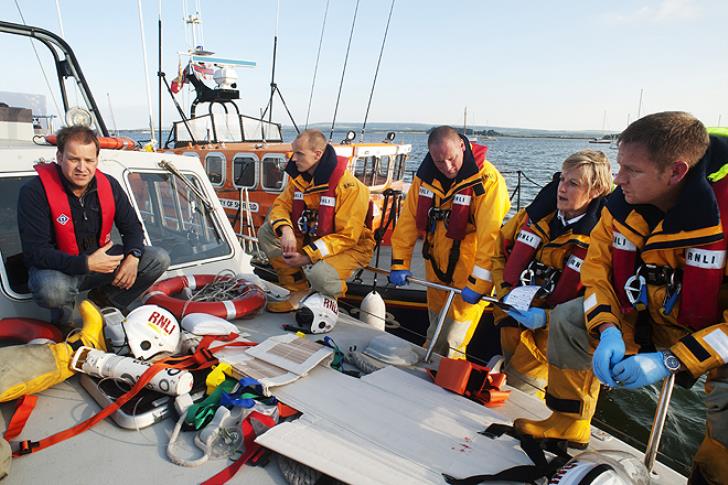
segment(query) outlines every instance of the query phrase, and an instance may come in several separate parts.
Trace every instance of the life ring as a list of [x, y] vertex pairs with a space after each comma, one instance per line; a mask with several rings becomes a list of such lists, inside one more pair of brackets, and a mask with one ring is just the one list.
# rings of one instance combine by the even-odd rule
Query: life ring
[[[123, 150], [133, 150], [137, 148], [137, 142], [127, 137], [98, 137], [99, 145], [100, 149]], [[57, 135], [52, 134], [45, 136], [45, 141], [52, 145], [57, 145]]]
[[44, 321], [28, 318], [5, 318], [0, 320], [0, 341], [12, 340], [22, 343], [27, 343], [35, 339], [47, 339], [56, 342], [60, 342], [64, 340], [63, 334], [59, 328], [52, 324]]
[[170, 311], [176, 318], [181, 319], [185, 314], [196, 313], [205, 313], [229, 320], [247, 317], [259, 311], [266, 304], [266, 296], [263, 290], [256, 285], [240, 278], [236, 281], [243, 284], [245, 288], [241, 296], [231, 300], [210, 302], [202, 301], [190, 301], [172, 296], [181, 292], [186, 289], [192, 290], [199, 289], [221, 278], [217, 275], [207, 275], [189, 275], [170, 278], [159, 282], [150, 287], [142, 298], [142, 302], [146, 304], [156, 304]]

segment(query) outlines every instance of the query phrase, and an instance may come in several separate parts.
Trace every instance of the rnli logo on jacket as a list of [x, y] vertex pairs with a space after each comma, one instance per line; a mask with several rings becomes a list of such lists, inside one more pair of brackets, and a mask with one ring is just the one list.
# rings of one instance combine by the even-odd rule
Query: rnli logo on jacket
[[568, 260], [566, 266], [570, 269], [578, 273], [580, 273], [581, 267], [583, 263], [583, 259], [580, 258], [574, 255], [571, 255]]
[[636, 251], [636, 246], [630, 241], [622, 234], [615, 231], [613, 234], [613, 248], [618, 249], [625, 251], [629, 251], [633, 252]]
[[694, 248], [689, 248], [686, 252], [686, 265], [706, 269], [721, 269], [724, 267], [725, 259], [725, 250], [706, 250]]
[[64, 214], [62, 214], [57, 217], [56, 221], [63, 226], [64, 226], [69, 222], [70, 218]]
[[521, 230], [518, 235], [517, 242], [521, 242], [533, 248], [537, 248], [541, 241], [540, 237], [530, 232], [525, 230]]
[[303, 192], [297, 191], [295, 191], [294, 194], [294, 200], [304, 200], [304, 196]]
[[334, 207], [335, 205], [335, 198], [330, 196], [321, 196], [320, 199], [320, 205]]
[[420, 187], [419, 190], [419, 196], [424, 197], [432, 198], [434, 194], [433, 192], [423, 187]]
[[465, 206], [469, 206], [472, 198], [470, 195], [456, 194], [453, 198], [453, 204], [461, 205]]

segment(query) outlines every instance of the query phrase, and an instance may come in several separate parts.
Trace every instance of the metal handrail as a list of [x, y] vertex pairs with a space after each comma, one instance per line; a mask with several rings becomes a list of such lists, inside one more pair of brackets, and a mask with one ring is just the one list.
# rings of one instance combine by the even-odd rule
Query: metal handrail
[[674, 388], [675, 374], [672, 374], [664, 380], [660, 395], [658, 401], [651, 431], [647, 444], [644, 456], [644, 464], [650, 474], [651, 473], [655, 462], [662, 434], [673, 389]]
[[[448, 312], [455, 294], [461, 294], [462, 290], [442, 284], [432, 282], [409, 276], [406, 278], [407, 282], [430, 288], [449, 292], [446, 301], [439, 315], [437, 325], [432, 338], [428, 346], [425, 358], [425, 362], [429, 363], [436, 343], [442, 330]], [[506, 310], [512, 308], [507, 304], [502, 302], [494, 297], [483, 295], [481, 299]], [[383, 275], [389, 275], [390, 271], [375, 267], [367, 266], [366, 270]]]

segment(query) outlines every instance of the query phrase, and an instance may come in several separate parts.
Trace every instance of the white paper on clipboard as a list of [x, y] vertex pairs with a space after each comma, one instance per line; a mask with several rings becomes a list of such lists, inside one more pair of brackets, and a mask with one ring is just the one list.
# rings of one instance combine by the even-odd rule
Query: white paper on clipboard
[[521, 311], [528, 311], [535, 296], [541, 287], [537, 285], [529, 285], [527, 286], [519, 286], [510, 291], [505, 297], [503, 301], [511, 306], [515, 309]]

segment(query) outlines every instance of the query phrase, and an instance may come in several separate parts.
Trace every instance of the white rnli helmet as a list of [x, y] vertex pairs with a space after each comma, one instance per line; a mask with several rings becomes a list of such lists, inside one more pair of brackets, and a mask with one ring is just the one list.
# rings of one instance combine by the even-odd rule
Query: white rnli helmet
[[576, 456], [557, 471], [551, 479], [548, 484], [569, 485], [649, 485], [649, 476], [647, 470], [637, 458], [630, 454], [614, 450], [607, 450], [599, 453], [591, 452], [585, 452]]
[[336, 299], [326, 295], [316, 292], [312, 292], [300, 301], [300, 307], [296, 314], [296, 321], [299, 327], [314, 334], [326, 333], [331, 331], [334, 327], [338, 318], [338, 305]]
[[128, 314], [124, 322], [124, 327], [131, 352], [138, 359], [147, 360], [161, 352], [170, 353], [175, 353], [179, 347], [181, 334], [178, 321], [169, 311], [156, 305], [142, 305]]

